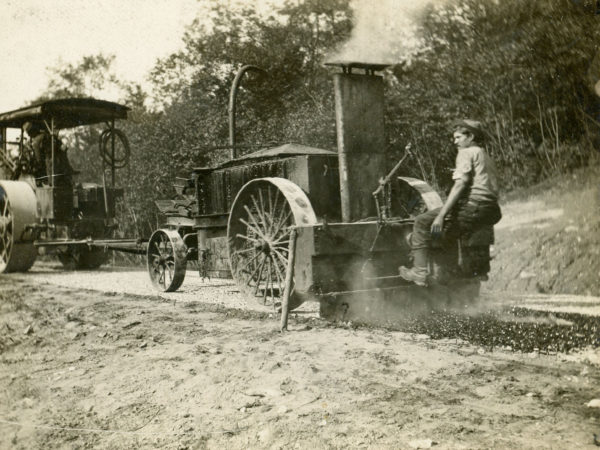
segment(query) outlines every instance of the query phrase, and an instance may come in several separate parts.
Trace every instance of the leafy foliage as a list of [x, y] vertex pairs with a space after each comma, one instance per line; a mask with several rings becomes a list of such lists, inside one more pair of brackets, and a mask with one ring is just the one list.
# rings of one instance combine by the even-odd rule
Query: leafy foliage
[[146, 176], [134, 182], [133, 191], [146, 193], [146, 201], [139, 196], [133, 204], [150, 208], [149, 202], [172, 195], [171, 184], [176, 176], [187, 177], [193, 167], [220, 163], [228, 158], [228, 106], [230, 86], [237, 70], [247, 63], [264, 69], [264, 75], [249, 72], [245, 75], [238, 93], [236, 123], [236, 141], [239, 145], [239, 154], [255, 149], [256, 144], [270, 145], [292, 141], [328, 148], [335, 148], [335, 130], [333, 110], [333, 97], [329, 75], [322, 65], [323, 55], [347, 37], [351, 29], [351, 14], [347, 0], [321, 2], [311, 1], [291, 2], [267, 17], [261, 16], [252, 8], [231, 9], [217, 1], [210, 2], [209, 15], [212, 19], [210, 23], [197, 19], [184, 36], [184, 49], [158, 62], [150, 76], [154, 83], [153, 102], [162, 110], [157, 113], [146, 112], [132, 133], [131, 142], [137, 156], [132, 161]]
[[493, 1], [462, 0], [437, 9], [432, 8], [424, 15], [422, 26], [424, 49], [408, 66], [394, 68], [392, 79], [391, 134], [434, 156], [426, 158], [415, 153], [430, 179], [445, 186], [444, 166], [452, 166], [448, 122], [458, 117], [471, 117], [484, 121], [488, 126], [490, 137], [488, 146], [502, 173], [505, 189], [527, 184], [586, 163], [592, 152], [591, 128], [598, 125], [598, 101], [588, 81], [590, 63], [594, 57], [600, 30], [597, 19], [588, 6], [565, 0], [534, 0], [526, 2], [515, 0]]

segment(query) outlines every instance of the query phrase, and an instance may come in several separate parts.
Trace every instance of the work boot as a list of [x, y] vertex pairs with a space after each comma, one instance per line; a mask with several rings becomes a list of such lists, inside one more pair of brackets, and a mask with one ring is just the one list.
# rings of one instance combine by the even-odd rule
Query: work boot
[[410, 281], [419, 286], [427, 287], [427, 273], [426, 269], [419, 268], [415, 267], [411, 268], [408, 268], [404, 266], [399, 266], [399, 273], [400, 277], [408, 281]]
[[420, 249], [413, 249], [412, 253], [413, 259], [413, 267], [410, 269], [404, 266], [399, 267], [399, 275], [404, 279], [412, 282], [420, 286], [427, 286], [428, 266], [428, 248], [422, 248]]

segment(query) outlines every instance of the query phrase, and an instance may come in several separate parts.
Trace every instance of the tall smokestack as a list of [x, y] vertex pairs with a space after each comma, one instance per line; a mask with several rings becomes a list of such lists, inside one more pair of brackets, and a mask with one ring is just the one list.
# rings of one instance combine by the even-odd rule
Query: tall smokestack
[[[381, 64], [345, 63], [327, 63], [327, 65], [342, 66], [343, 72], [334, 75], [335, 102], [340, 183], [342, 222], [355, 221], [376, 215], [375, 206], [371, 193], [377, 188], [379, 179], [386, 174], [385, 153], [384, 109], [383, 77], [373, 74], [377, 70], [381, 70], [388, 65]], [[364, 69], [364, 74], [351, 73], [354, 68]]]

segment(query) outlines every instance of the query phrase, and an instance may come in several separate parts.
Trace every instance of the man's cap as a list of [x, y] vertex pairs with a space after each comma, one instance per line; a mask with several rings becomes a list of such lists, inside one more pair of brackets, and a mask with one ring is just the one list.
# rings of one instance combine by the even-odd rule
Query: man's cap
[[32, 123], [28, 121], [23, 124], [22, 128], [24, 132], [29, 132], [32, 127]]
[[452, 128], [455, 130], [459, 128], [464, 128], [471, 132], [476, 138], [483, 139], [486, 135], [485, 131], [481, 122], [475, 120], [469, 119], [460, 119], [452, 122]]

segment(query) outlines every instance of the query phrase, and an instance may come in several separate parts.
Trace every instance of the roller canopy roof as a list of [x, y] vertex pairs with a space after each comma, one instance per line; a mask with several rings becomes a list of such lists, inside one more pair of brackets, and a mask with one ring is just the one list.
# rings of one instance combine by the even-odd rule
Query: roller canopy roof
[[130, 108], [116, 103], [92, 98], [67, 98], [63, 99], [50, 100], [12, 111], [0, 114], [0, 128], [21, 128], [25, 122], [40, 122], [54, 118], [55, 128], [61, 129], [94, 124], [119, 119], [127, 119], [127, 112]]

